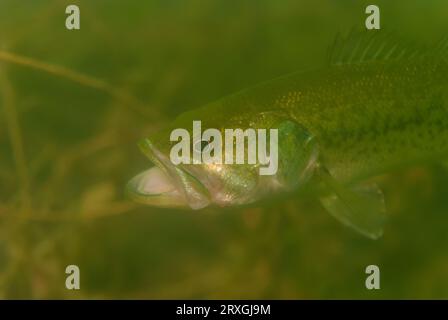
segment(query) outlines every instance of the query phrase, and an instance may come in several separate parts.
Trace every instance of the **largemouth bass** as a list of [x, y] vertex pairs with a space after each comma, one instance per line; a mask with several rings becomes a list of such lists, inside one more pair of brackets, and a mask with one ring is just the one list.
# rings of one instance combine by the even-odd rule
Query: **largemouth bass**
[[[202, 208], [211, 204], [230, 206], [250, 203], [275, 193], [289, 191], [316, 181], [319, 186], [319, 196], [324, 207], [335, 217], [368, 237], [375, 239], [381, 236], [386, 213], [382, 192], [375, 184], [363, 182], [396, 166], [436, 159], [447, 160], [448, 148], [448, 84], [447, 41], [443, 41], [432, 49], [415, 50], [384, 39], [380, 33], [369, 37], [352, 36], [344, 40], [337, 40], [331, 51], [329, 64], [320, 69], [288, 75], [240, 92], [181, 115], [163, 131], [138, 143], [141, 149], [156, 166], [130, 180], [127, 189], [132, 198], [143, 203], [156, 206]], [[171, 164], [169, 157], [171, 147], [170, 132], [177, 128], [190, 129], [194, 120], [201, 120], [203, 128], [216, 128], [222, 132], [227, 128], [278, 128], [278, 172], [270, 177], [257, 175], [258, 164]]]

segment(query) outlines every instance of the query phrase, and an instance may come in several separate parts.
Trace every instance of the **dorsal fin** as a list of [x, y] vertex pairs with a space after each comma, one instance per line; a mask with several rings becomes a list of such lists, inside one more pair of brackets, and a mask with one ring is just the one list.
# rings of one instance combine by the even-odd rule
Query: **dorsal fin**
[[403, 40], [391, 32], [385, 32], [381, 30], [370, 30], [358, 31], [352, 30], [348, 35], [344, 37], [337, 35], [328, 52], [328, 60], [331, 65], [338, 65], [362, 63], [372, 61], [387, 61], [411, 59], [434, 58], [446, 59], [448, 56], [448, 37], [445, 37], [434, 46], [428, 47], [419, 47]]

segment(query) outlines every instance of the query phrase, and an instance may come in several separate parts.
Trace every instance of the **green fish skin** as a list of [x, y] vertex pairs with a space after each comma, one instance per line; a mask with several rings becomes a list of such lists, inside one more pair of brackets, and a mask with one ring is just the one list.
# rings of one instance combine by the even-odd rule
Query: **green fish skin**
[[[432, 55], [430, 50], [414, 55], [393, 54], [388, 49], [378, 54], [379, 46], [363, 42], [352, 45], [353, 55], [317, 70], [302, 72], [282, 77], [232, 95], [198, 109], [182, 114], [163, 131], [140, 142], [139, 146], [157, 167], [141, 174], [129, 182], [127, 189], [132, 198], [143, 203], [156, 206], [202, 208], [211, 204], [230, 206], [250, 203], [275, 193], [288, 191], [306, 187], [311, 180], [320, 184], [322, 205], [335, 217], [368, 237], [375, 239], [381, 236], [385, 215], [384, 201], [381, 191], [374, 185], [362, 183], [369, 178], [398, 166], [430, 160], [446, 161], [448, 152], [448, 65], [445, 53], [445, 43], [440, 44]], [[172, 165], [169, 160], [171, 146], [170, 133], [175, 128], [185, 128], [191, 132], [193, 120], [201, 120], [203, 129], [216, 128], [223, 132], [225, 128], [277, 128], [279, 132], [279, 166], [276, 176], [258, 176], [257, 165]]]

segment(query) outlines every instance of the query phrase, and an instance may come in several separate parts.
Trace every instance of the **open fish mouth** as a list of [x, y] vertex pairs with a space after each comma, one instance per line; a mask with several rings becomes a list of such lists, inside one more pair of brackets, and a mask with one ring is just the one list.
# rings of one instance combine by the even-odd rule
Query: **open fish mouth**
[[127, 194], [132, 198], [138, 202], [155, 206], [164, 207], [182, 207], [196, 209], [204, 208], [210, 204], [210, 196], [206, 187], [194, 176], [180, 166], [176, 166], [146, 138], [139, 142], [139, 146], [142, 151], [156, 166], [142, 172], [130, 180], [127, 185], [126, 190]]

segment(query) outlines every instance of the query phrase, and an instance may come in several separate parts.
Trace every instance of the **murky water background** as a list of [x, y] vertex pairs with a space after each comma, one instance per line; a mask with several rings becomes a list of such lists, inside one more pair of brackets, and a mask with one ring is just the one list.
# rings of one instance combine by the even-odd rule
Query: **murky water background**
[[[127, 1], [109, 0], [83, 1], [32, 1], [0, 0], [0, 49], [54, 65], [61, 66], [103, 80], [107, 90], [90, 87], [37, 70], [8, 63], [0, 63], [0, 298], [71, 298], [88, 297], [111, 298], [448, 298], [448, 172], [434, 163], [405, 169], [377, 178], [385, 192], [390, 218], [382, 240], [371, 241], [342, 226], [327, 214], [315, 198], [292, 195], [247, 208], [233, 209], [210, 208], [199, 212], [151, 208], [132, 203], [124, 197], [123, 188], [129, 178], [148, 167], [149, 163], [136, 147], [136, 141], [161, 127], [177, 114], [249, 86], [293, 71], [323, 65], [327, 49], [336, 34], [364, 25], [366, 1], [270, 1], [266, 0], [220, 1]], [[381, 27], [418, 43], [429, 43], [446, 35], [448, 7], [445, 1], [374, 1], [381, 9]], [[65, 30], [65, 6], [72, 3], [79, 4], [81, 11], [81, 31]], [[65, 289], [65, 266], [75, 264], [81, 268], [81, 290], [74, 292]], [[365, 266], [377, 264], [381, 270], [381, 291], [365, 290]]]

